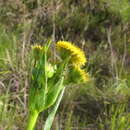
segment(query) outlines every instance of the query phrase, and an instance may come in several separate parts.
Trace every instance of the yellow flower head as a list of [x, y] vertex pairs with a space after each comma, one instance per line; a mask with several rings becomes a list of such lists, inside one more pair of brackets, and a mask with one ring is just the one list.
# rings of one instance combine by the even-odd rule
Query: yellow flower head
[[85, 82], [89, 81], [89, 74], [85, 72], [85, 70], [80, 68], [79, 66], [74, 66], [74, 67], [79, 73], [83, 82]]
[[33, 53], [36, 60], [38, 60], [40, 56], [43, 49], [43, 47], [39, 45], [35, 45], [33, 46], [32, 47]]
[[81, 66], [85, 64], [86, 62], [86, 58], [84, 52], [78, 47], [69, 42], [65, 41], [58, 41], [56, 45], [57, 45], [57, 48], [61, 49], [61, 48], [66, 50], [70, 52], [71, 58], [71, 60], [72, 64]]
[[34, 50], [38, 50], [38, 51], [43, 49], [44, 48], [40, 45], [36, 45], [32, 46], [33, 51]]

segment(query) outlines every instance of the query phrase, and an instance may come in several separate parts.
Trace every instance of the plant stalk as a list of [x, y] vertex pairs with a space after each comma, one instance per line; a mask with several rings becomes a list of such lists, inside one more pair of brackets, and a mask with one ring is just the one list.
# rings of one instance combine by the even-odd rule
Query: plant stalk
[[31, 111], [29, 115], [29, 117], [27, 126], [27, 130], [34, 130], [35, 125], [39, 114], [37, 111]]

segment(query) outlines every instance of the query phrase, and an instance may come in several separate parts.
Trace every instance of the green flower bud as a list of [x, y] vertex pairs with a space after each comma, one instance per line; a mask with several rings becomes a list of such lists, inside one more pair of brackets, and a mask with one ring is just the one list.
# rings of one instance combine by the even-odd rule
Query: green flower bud
[[54, 77], [52, 76], [54, 75], [56, 68], [56, 66], [52, 66], [52, 65], [48, 63], [46, 67], [46, 73], [48, 78]]

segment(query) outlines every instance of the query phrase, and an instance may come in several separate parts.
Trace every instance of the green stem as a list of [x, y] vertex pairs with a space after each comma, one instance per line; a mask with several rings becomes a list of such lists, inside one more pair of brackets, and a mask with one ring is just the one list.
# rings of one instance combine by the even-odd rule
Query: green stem
[[47, 74], [47, 47], [44, 55], [44, 58], [45, 62], [44, 60], [45, 67], [44, 65], [45, 71], [45, 89], [44, 92], [45, 90], [44, 95], [44, 106], [46, 103], [46, 99], [47, 87], [47, 83], [48, 79]]
[[38, 116], [39, 113], [36, 111], [31, 111], [29, 117], [27, 126], [27, 130], [34, 130], [34, 129]]

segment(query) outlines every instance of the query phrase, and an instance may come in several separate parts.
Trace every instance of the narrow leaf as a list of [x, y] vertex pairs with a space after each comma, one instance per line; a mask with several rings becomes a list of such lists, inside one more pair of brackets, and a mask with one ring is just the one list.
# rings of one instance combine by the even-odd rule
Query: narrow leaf
[[61, 94], [60, 94], [56, 103], [52, 109], [52, 110], [47, 119], [45, 123], [44, 129], [42, 130], [50, 130], [54, 119], [55, 115], [60, 103], [64, 93], [65, 89], [65, 86], [61, 92]]
[[63, 87], [63, 83], [64, 79], [63, 76], [52, 88], [48, 93], [46, 97], [46, 101], [45, 108], [46, 109], [52, 105], [54, 104], [57, 99], [57, 98], [59, 95], [59, 94], [61, 91]]

